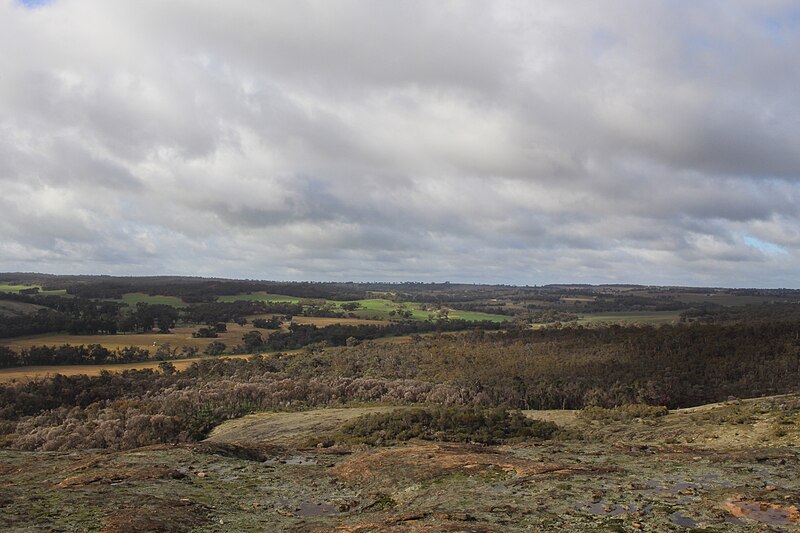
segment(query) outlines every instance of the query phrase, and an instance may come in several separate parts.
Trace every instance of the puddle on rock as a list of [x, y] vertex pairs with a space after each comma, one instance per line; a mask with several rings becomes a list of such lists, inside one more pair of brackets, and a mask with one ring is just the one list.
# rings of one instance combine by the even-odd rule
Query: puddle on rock
[[283, 464], [290, 465], [318, 465], [317, 461], [303, 456], [295, 456], [287, 459], [273, 459], [265, 461], [261, 464], [268, 465], [279, 465]]
[[286, 511], [290, 512], [297, 516], [310, 517], [337, 514], [341, 512], [339, 507], [328, 503], [317, 503], [305, 501], [298, 503], [286, 498], [279, 498], [274, 502], [275, 508], [281, 508]]
[[334, 514], [338, 514], [339, 512], [338, 508], [330, 504], [323, 503], [302, 502], [295, 510], [295, 514], [299, 516], [309, 517], [312, 516], [320, 516]]
[[697, 528], [697, 522], [690, 518], [685, 516], [678, 512], [675, 512], [670, 515], [670, 519], [672, 523], [682, 527], [693, 528]]
[[601, 500], [596, 502], [579, 502], [575, 504], [576, 508], [580, 511], [589, 513], [594, 515], [615, 516], [627, 513], [638, 513], [643, 515], [649, 513], [653, 507], [652, 505], [637, 506], [636, 504], [625, 505], [612, 503]]
[[736, 518], [745, 518], [754, 520], [769, 525], [781, 526], [795, 524], [800, 517], [800, 511], [795, 507], [785, 507], [775, 504], [770, 504], [765, 502], [745, 501], [734, 501], [729, 503], [726, 507], [733, 515]]

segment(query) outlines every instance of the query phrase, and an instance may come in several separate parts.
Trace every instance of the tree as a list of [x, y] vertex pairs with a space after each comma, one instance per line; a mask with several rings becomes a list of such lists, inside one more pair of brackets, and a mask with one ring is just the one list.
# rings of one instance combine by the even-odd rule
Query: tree
[[192, 334], [192, 337], [197, 338], [217, 338], [218, 336], [216, 328], [202, 327]]
[[137, 303], [136, 309], [134, 312], [134, 319], [138, 329], [147, 330], [151, 329], [157, 326], [162, 333], [168, 333], [170, 329], [174, 327], [178, 318], [178, 310], [170, 305], [160, 304]]
[[264, 344], [264, 339], [260, 331], [249, 331], [242, 336], [242, 341], [247, 352], [254, 352], [259, 350], [263, 348]]
[[224, 353], [226, 349], [226, 344], [220, 341], [212, 341], [206, 348], [204, 352], [205, 353], [213, 356], [220, 355]]

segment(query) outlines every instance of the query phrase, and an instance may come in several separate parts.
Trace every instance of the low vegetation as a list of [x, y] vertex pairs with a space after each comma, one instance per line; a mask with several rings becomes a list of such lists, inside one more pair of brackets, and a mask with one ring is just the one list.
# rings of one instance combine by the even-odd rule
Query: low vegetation
[[612, 408], [607, 408], [595, 406], [584, 407], [578, 414], [578, 418], [585, 421], [628, 421], [638, 419], [653, 419], [667, 415], [669, 411], [665, 406], [655, 406], [643, 404], [626, 404]]
[[344, 424], [339, 432], [333, 435], [319, 439], [318, 443], [329, 444], [336, 443], [382, 445], [389, 445], [414, 439], [437, 441], [491, 444], [550, 439], [559, 429], [556, 424], [528, 418], [518, 411], [510, 411], [504, 408], [483, 409], [461, 406], [440, 406], [397, 410], [386, 413], [367, 414]]

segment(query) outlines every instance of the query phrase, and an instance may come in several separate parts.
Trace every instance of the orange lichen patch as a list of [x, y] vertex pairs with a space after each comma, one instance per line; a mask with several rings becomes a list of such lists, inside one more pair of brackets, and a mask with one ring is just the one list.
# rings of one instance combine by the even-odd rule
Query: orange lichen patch
[[520, 477], [526, 477], [540, 475], [564, 475], [588, 470], [582, 467], [575, 467], [558, 464], [530, 461], [474, 446], [425, 444], [370, 451], [355, 455], [332, 469], [332, 473], [344, 481], [362, 482], [380, 480], [409, 479], [415, 481], [423, 481], [456, 472], [469, 473], [480, 473], [490, 471], [503, 472]]
[[735, 498], [727, 501], [725, 509], [737, 518], [745, 518], [758, 521], [770, 525], [785, 525], [800, 523], [800, 511], [796, 505], [788, 506], [760, 501], [750, 500], [742, 498]]
[[[431, 533], [435, 532], [470, 533], [494, 533], [500, 530], [483, 525], [475, 523], [473, 518], [468, 515], [459, 513], [423, 513], [419, 514], [399, 514], [375, 520], [353, 524], [345, 524], [334, 527], [332, 531], [339, 533]], [[323, 531], [331, 531], [329, 528]]]
[[106, 520], [100, 533], [160, 532], [165, 531], [177, 533], [193, 530], [197, 527], [208, 523], [209, 519], [207, 510], [202, 506], [185, 501], [169, 501], [147, 506], [121, 510], [113, 513]]
[[185, 475], [175, 470], [163, 467], [146, 467], [142, 468], [128, 469], [111, 468], [97, 472], [73, 475], [66, 478], [56, 485], [58, 488], [79, 487], [95, 483], [111, 483], [129, 480], [178, 479], [185, 477]]

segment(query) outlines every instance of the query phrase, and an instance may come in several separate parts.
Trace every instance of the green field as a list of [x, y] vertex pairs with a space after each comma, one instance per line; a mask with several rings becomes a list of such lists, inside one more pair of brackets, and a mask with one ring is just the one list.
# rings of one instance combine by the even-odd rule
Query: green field
[[592, 314], [585, 314], [578, 319], [578, 324], [589, 324], [609, 323], [626, 324], [637, 323], [657, 325], [658, 324], [669, 324], [678, 321], [680, 316], [680, 311], [644, 311], [639, 313], [625, 312], [621, 312], [617, 313], [613, 312]]
[[[437, 311], [433, 310], [425, 310], [421, 308], [422, 304], [410, 302], [396, 302], [384, 299], [365, 299], [353, 301], [360, 304], [361, 308], [354, 311], [355, 315], [361, 318], [382, 319], [389, 319], [397, 317], [390, 314], [392, 311], [405, 310], [410, 311], [412, 315], [411, 318], [417, 320], [427, 320], [431, 314], [437, 316]], [[454, 310], [449, 310], [449, 318], [473, 321], [485, 321], [502, 322], [510, 319], [505, 316], [478, 312]], [[354, 303], [352, 302], [335, 302], [339, 308], [344, 303]]]
[[170, 296], [158, 295], [150, 295], [142, 293], [126, 293], [119, 299], [113, 301], [121, 301], [134, 308], [137, 303], [158, 304], [164, 304], [179, 308], [187, 307], [187, 304], [179, 298]]
[[14, 293], [18, 293], [22, 290], [34, 288], [39, 288], [39, 295], [52, 295], [67, 296], [66, 289], [50, 290], [42, 290], [42, 287], [39, 285], [22, 285], [0, 284], [0, 292]]
[[[396, 313], [392, 316], [391, 311], [406, 310], [411, 312], [411, 318], [415, 320], [427, 320], [429, 316], [438, 314], [435, 310], [425, 310], [421, 308], [422, 304], [411, 302], [397, 302], [386, 299], [374, 298], [350, 301], [341, 301], [301, 298], [283, 295], [279, 295], [262, 292], [219, 297], [218, 302], [251, 301], [301, 303], [310, 303], [315, 302], [327, 304], [342, 310], [342, 305], [350, 303], [358, 303], [361, 307], [353, 312], [356, 317], [366, 319], [385, 320], [400, 318]], [[502, 322], [509, 319], [509, 317], [485, 313], [467, 311], [449, 310], [450, 318], [474, 321], [485, 321]]]
[[258, 292], [254, 293], [251, 293], [235, 295], [219, 296], [217, 301], [222, 302], [249, 301], [277, 302], [298, 303], [302, 301], [303, 299], [296, 297], [288, 296], [284, 295], [270, 294], [263, 292]]

